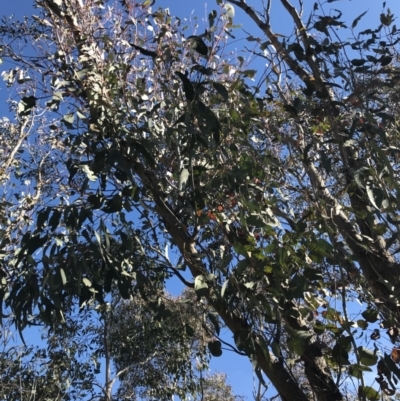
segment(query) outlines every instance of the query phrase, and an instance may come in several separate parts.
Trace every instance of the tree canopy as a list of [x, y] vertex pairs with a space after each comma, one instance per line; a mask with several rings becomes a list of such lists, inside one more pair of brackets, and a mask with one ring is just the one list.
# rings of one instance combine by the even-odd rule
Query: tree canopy
[[[38, 15], [20, 22], [3, 18], [0, 30], [0, 56], [9, 67], [1, 74], [10, 88], [9, 107], [13, 117], [1, 119], [2, 197], [0, 291], [3, 319], [9, 314], [22, 334], [27, 325], [44, 324], [53, 329], [65, 325], [75, 308], [102, 310], [120, 296], [128, 302], [141, 302], [152, 310], [145, 326], [164, 328], [167, 343], [182, 356], [178, 369], [190, 369], [192, 348], [184, 346], [185, 335], [201, 331], [211, 357], [219, 357], [227, 348], [251, 359], [260, 382], [272, 384], [282, 401], [339, 401], [351, 398], [371, 401], [394, 396], [400, 375], [399, 324], [399, 121], [399, 31], [385, 2], [375, 27], [360, 31], [357, 26], [366, 13], [349, 22], [340, 10], [325, 10], [317, 2], [307, 16], [301, 0], [298, 7], [285, 0], [278, 0], [292, 24], [292, 34], [284, 36], [271, 29], [271, 0], [258, 10], [243, 0], [217, 1], [217, 10], [209, 12], [207, 24], [193, 32], [180, 20], [151, 2], [86, 0], [36, 0]], [[167, 323], [177, 309], [162, 295], [170, 277], [177, 278], [197, 295], [191, 303], [207, 309], [198, 316], [196, 307], [186, 309], [187, 319], [182, 325]], [[228, 51], [227, 45], [235, 39], [235, 8], [244, 11], [253, 30], [246, 40], [255, 44], [245, 57]], [[257, 71], [247, 62], [253, 57], [268, 63], [264, 71]], [[231, 331], [232, 343], [228, 344], [220, 337], [221, 326]], [[134, 352], [127, 335], [117, 331], [127, 348], [124, 352]], [[122, 301], [116, 302], [118, 313], [125, 313]], [[184, 333], [174, 341], [174, 329]], [[155, 350], [151, 343], [144, 353]]]

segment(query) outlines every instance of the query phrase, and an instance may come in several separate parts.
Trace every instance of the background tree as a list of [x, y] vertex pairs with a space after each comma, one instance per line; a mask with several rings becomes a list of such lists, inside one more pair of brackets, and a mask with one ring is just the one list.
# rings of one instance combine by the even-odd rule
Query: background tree
[[5, 401], [26, 401], [30, 400], [43, 401], [51, 399], [57, 401], [65, 401], [77, 399], [93, 398], [97, 392], [95, 376], [95, 365], [81, 354], [88, 351], [88, 347], [79, 342], [79, 338], [75, 336], [72, 342], [67, 340], [71, 337], [71, 330], [65, 335], [67, 328], [63, 327], [64, 334], [59, 333], [52, 333], [46, 336], [47, 343], [46, 347], [20, 345], [11, 334], [11, 331], [7, 324], [2, 333], [2, 346], [0, 354], [0, 398]]
[[[43, 332], [42, 338], [47, 346], [43, 348], [17, 344], [8, 331], [4, 330], [2, 351], [0, 357], [1, 400], [44, 400], [96, 399], [117, 400], [170, 400], [172, 395], [177, 395], [184, 399], [213, 401], [217, 399], [238, 400], [243, 399], [234, 395], [225, 374], [208, 374], [207, 333], [202, 326], [202, 318], [196, 319], [199, 314], [208, 313], [200, 302], [197, 308], [193, 303], [194, 297], [187, 293], [181, 297], [161, 296], [156, 302], [164, 302], [165, 308], [163, 313], [151, 303], [138, 298], [131, 301], [115, 301], [112, 309], [104, 307], [100, 319], [97, 312], [89, 309], [77, 315], [70, 313], [65, 323]], [[114, 388], [119, 378], [118, 389]]]
[[208, 343], [211, 350], [215, 347], [215, 339], [207, 321], [207, 315], [214, 317], [206, 306], [197, 300], [192, 289], [179, 297], [172, 297], [167, 294], [160, 293], [157, 298], [150, 299], [145, 301], [139, 298], [129, 301], [120, 300], [113, 305], [108, 316], [108, 337], [109, 351], [121, 379], [116, 396], [120, 399], [147, 399], [170, 400], [173, 393], [183, 399], [187, 397], [197, 399], [202, 393], [206, 400], [217, 399], [220, 395], [224, 399], [238, 399], [232, 394], [232, 389], [226, 382], [226, 376], [221, 374], [207, 374], [209, 354], [206, 352]]
[[216, 401], [221, 399], [229, 401], [239, 401], [244, 399], [243, 397], [235, 396], [232, 390], [231, 386], [226, 383], [227, 376], [223, 374], [217, 374], [212, 375], [203, 377], [199, 391], [197, 395], [194, 400]]

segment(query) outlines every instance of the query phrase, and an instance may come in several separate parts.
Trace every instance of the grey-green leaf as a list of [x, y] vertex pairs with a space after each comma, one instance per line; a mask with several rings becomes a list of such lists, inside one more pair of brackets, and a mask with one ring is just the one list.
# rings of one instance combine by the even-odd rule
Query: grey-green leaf
[[200, 275], [196, 277], [195, 280], [194, 286], [196, 294], [200, 297], [208, 295], [208, 285], [204, 276]]
[[187, 182], [189, 177], [189, 173], [188, 169], [184, 168], [181, 172], [179, 178], [179, 182], [178, 184], [180, 192], [183, 188], [183, 187]]
[[361, 14], [355, 19], [354, 20], [352, 24], [352, 28], [355, 28], [356, 27], [358, 23], [361, 19], [367, 12], [366, 10], [365, 12], [364, 12]]
[[223, 97], [225, 101], [228, 101], [229, 94], [228, 91], [224, 85], [219, 83], [213, 82], [213, 85], [216, 91]]

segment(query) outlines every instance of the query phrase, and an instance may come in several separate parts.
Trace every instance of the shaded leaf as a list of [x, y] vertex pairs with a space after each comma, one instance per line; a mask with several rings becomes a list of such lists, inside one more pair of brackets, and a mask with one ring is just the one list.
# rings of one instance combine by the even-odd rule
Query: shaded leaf
[[228, 91], [224, 85], [216, 82], [213, 82], [213, 85], [217, 92], [223, 97], [225, 101], [228, 101], [229, 94]]
[[207, 315], [214, 327], [216, 333], [219, 337], [220, 331], [220, 325], [218, 317], [214, 314], [212, 313], [210, 313]]
[[363, 372], [372, 372], [372, 369], [367, 366], [365, 366], [357, 364], [353, 364], [349, 366], [349, 374], [357, 378], [357, 379], [361, 379], [363, 376]]
[[18, 114], [21, 116], [26, 116], [30, 114], [32, 110], [36, 105], [37, 98], [34, 96], [24, 96], [26, 97], [22, 97], [22, 98], [18, 104], [17, 111], [18, 109]]
[[55, 209], [49, 221], [49, 225], [53, 232], [56, 229], [59, 224], [62, 213], [57, 209]]
[[197, 64], [198, 65], [196, 65], [192, 67], [192, 71], [197, 71], [204, 75], [209, 76], [211, 76], [212, 75], [214, 71], [213, 69], [209, 67], [205, 67]]
[[355, 67], [363, 66], [366, 62], [366, 60], [362, 59], [354, 59], [352, 60], [351, 61], [352, 65], [357, 66]]
[[215, 340], [208, 343], [208, 348], [212, 356], [216, 357], [220, 357], [222, 355], [221, 342], [217, 340]]
[[195, 96], [195, 91], [193, 85], [187, 76], [178, 71], [174, 73], [182, 80], [184, 91], [186, 98], [189, 102], [193, 101]]
[[353, 20], [352, 24], [352, 28], [355, 28], [356, 27], [358, 23], [361, 19], [367, 12], [368, 11], [365, 11], [356, 18]]
[[358, 392], [358, 393], [361, 398], [362, 399], [366, 397], [369, 401], [377, 401], [380, 399], [379, 392], [372, 387], [368, 386], [361, 387], [360, 385]]
[[196, 51], [200, 54], [204, 56], [207, 56], [208, 52], [208, 48], [206, 44], [204, 42], [201, 37], [192, 35], [194, 36], [190, 36], [187, 38], [190, 44], [190, 47]]
[[363, 312], [362, 311], [362, 315], [367, 322], [373, 323], [377, 321], [378, 319], [378, 311], [374, 309], [370, 308], [371, 309], [368, 309]]

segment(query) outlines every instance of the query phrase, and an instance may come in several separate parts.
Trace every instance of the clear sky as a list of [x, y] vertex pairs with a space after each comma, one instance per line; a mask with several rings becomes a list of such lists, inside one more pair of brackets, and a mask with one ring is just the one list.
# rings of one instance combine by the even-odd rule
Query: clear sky
[[[225, 351], [221, 358], [213, 358], [212, 369], [227, 373], [229, 380], [233, 387], [236, 394], [248, 396], [248, 400], [252, 400], [253, 381], [251, 365], [245, 357], [241, 357]], [[342, 20], [350, 26], [353, 20], [363, 12], [368, 11], [358, 25], [359, 29], [374, 28], [379, 24], [379, 16], [382, 11], [382, 1], [374, 0], [338, 0], [324, 6], [325, 13], [333, 15], [337, 13], [334, 9], [339, 9], [343, 11]], [[206, 23], [202, 24], [202, 18], [206, 21], [210, 11], [219, 8], [215, 0], [206, 2], [202, 0], [158, 0], [153, 7], [168, 7], [171, 14], [184, 18], [197, 16], [200, 27], [199, 32], [201, 33]], [[33, 0], [15, 1], [2, 0], [0, 16], [5, 16], [13, 14], [18, 18], [37, 13], [33, 6]], [[272, 0], [272, 8], [271, 23], [275, 33], [288, 34], [292, 31], [292, 26], [285, 12], [279, 4], [279, 0]], [[255, 36], [260, 36], [260, 32], [243, 12], [236, 10], [234, 24], [242, 24], [244, 29]], [[7, 114], [7, 107], [5, 103], [8, 93], [3, 89], [0, 93], [0, 117]], [[400, 0], [387, 0], [386, 4], [394, 14], [400, 16]], [[314, 0], [304, 0], [306, 9], [304, 15], [306, 20], [315, 2]], [[262, 6], [262, 0], [248, 0], [247, 3], [254, 6], [260, 10]], [[250, 44], [244, 39], [235, 42], [234, 47], [238, 49]], [[229, 341], [233, 340], [230, 335], [226, 334], [224, 338]], [[238, 37], [248, 36], [238, 30]], [[294, 5], [298, 6], [298, 0], [293, 0]], [[176, 293], [176, 287], [171, 290]], [[269, 397], [275, 394], [271, 391]]]

